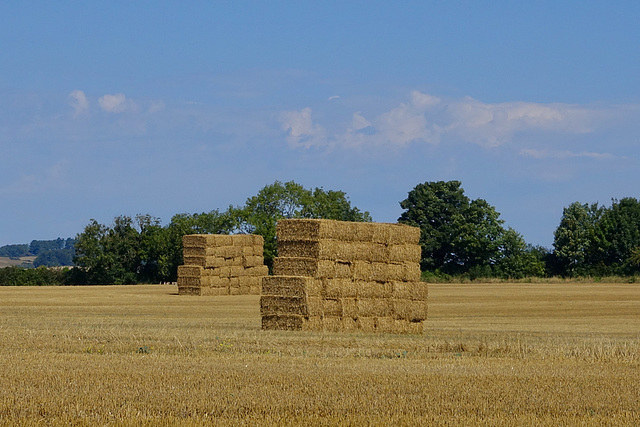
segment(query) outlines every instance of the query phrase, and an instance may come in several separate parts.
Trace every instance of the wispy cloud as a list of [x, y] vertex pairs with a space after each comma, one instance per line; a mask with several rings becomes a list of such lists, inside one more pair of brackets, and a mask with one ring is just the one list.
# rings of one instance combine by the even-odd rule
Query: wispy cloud
[[322, 145], [326, 142], [325, 132], [322, 126], [314, 124], [311, 116], [312, 112], [311, 108], [307, 107], [299, 111], [286, 111], [281, 113], [280, 118], [281, 128], [287, 133], [287, 141], [291, 147], [303, 147], [308, 148], [315, 145]]
[[131, 100], [127, 99], [125, 95], [121, 93], [110, 95], [112, 94], [106, 94], [99, 98], [98, 102], [102, 110], [106, 112], [115, 113], [119, 113], [135, 108], [135, 104]]
[[89, 109], [89, 102], [84, 92], [80, 90], [73, 90], [69, 95], [69, 101], [74, 110], [74, 118], [84, 114], [88, 113]]
[[603, 107], [594, 107], [570, 104], [554, 103], [547, 104], [526, 102], [484, 103], [470, 97], [458, 99], [445, 99], [417, 91], [412, 91], [407, 102], [369, 118], [359, 112], [353, 113], [351, 125], [342, 130], [338, 129], [332, 134], [324, 131], [325, 126], [312, 121], [310, 107], [296, 112], [286, 112], [282, 114], [283, 129], [287, 131], [287, 137], [291, 147], [332, 146], [384, 145], [391, 146], [402, 146], [412, 143], [422, 143], [435, 144], [452, 141], [473, 143], [488, 148], [497, 147], [513, 140], [516, 135], [523, 132], [546, 132], [582, 134], [591, 132], [607, 113]]
[[550, 159], [582, 158], [603, 159], [610, 159], [615, 157], [612, 154], [608, 153], [586, 152], [588, 151], [576, 152], [565, 150], [549, 150], [527, 149], [522, 149], [520, 152], [521, 155], [538, 159]]

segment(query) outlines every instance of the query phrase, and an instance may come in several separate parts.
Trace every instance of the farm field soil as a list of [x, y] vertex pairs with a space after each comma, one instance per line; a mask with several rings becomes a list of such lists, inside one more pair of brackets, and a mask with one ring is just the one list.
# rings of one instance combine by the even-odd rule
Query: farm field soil
[[615, 283], [566, 283], [554, 284], [430, 284], [430, 312], [423, 336], [277, 331], [260, 330], [259, 296], [194, 297], [177, 295], [176, 286], [0, 287], [0, 425], [137, 425], [266, 425], [640, 425], [640, 285]]

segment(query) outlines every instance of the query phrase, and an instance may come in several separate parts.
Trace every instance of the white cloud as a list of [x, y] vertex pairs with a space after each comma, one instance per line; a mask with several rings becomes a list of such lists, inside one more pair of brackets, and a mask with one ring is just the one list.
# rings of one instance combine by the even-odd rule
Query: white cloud
[[116, 113], [120, 113], [125, 111], [133, 107], [132, 101], [128, 100], [124, 94], [119, 93], [114, 95], [108, 94], [101, 97], [98, 101], [101, 108], [106, 112]]
[[290, 146], [295, 147], [301, 146], [308, 148], [314, 145], [323, 145], [325, 133], [322, 127], [313, 123], [311, 116], [312, 112], [311, 108], [307, 107], [299, 111], [289, 111], [281, 113], [280, 120], [283, 129], [287, 134], [287, 140]]
[[87, 98], [84, 92], [80, 90], [73, 90], [69, 95], [69, 101], [74, 109], [74, 118], [87, 113], [89, 109], [89, 103]]
[[[553, 104], [530, 103], [526, 102], [484, 103], [470, 97], [458, 99], [445, 99], [417, 91], [412, 91], [408, 101], [368, 119], [360, 112], [352, 113], [351, 125], [342, 131], [338, 129], [331, 135], [327, 135], [322, 126], [311, 122], [311, 108], [306, 108], [298, 112], [282, 113], [291, 146], [332, 145], [375, 145], [402, 146], [412, 143], [442, 143], [451, 141], [473, 143], [488, 148], [497, 147], [513, 140], [514, 136], [523, 132], [548, 132], [578, 134], [592, 132], [609, 112], [602, 108], [557, 103]], [[366, 128], [365, 134], [359, 131]]]
[[608, 153], [586, 152], [588, 151], [574, 152], [567, 150], [549, 150], [527, 149], [522, 149], [520, 152], [521, 155], [538, 159], [546, 159], [550, 158], [555, 159], [578, 158], [580, 157], [584, 158], [601, 159], [610, 159], [614, 157], [612, 154]]

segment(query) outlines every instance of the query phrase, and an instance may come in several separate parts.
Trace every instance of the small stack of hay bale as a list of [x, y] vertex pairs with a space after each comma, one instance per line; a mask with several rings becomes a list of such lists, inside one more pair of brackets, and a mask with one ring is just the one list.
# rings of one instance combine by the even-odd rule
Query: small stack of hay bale
[[268, 329], [338, 331], [361, 331], [399, 333], [421, 333], [427, 314], [427, 284], [421, 281], [420, 261], [421, 251], [419, 244], [420, 228], [397, 224], [369, 223], [308, 219], [280, 220], [277, 225], [278, 255], [274, 260], [273, 275], [263, 278], [261, 304], [262, 328]]
[[195, 234], [183, 236], [183, 251], [184, 265], [178, 266], [178, 294], [183, 295], [259, 295], [261, 291], [261, 283], [264, 276], [268, 275], [268, 267], [264, 265], [263, 250], [264, 243], [262, 235], [213, 235]]

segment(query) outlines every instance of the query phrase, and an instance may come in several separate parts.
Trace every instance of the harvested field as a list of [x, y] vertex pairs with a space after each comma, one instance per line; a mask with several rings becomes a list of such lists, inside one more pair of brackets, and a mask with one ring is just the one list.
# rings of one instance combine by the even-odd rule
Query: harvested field
[[429, 314], [423, 335], [391, 335], [354, 330], [350, 332], [288, 331], [261, 330], [260, 296], [179, 297], [176, 285], [88, 287], [0, 287], [0, 425], [365, 425], [638, 425], [640, 421], [640, 285], [604, 283], [555, 284], [429, 284]]

